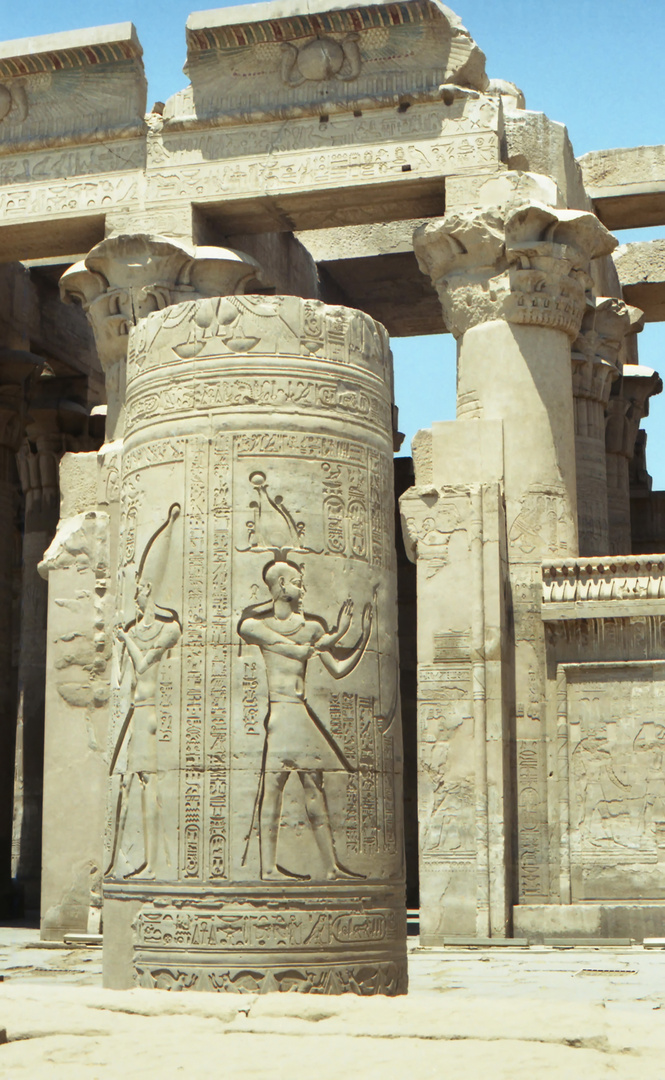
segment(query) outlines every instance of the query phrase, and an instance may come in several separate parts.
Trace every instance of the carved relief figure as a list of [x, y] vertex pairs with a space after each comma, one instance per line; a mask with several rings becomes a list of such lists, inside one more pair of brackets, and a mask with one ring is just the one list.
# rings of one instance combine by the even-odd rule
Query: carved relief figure
[[308, 879], [310, 875], [298, 875], [277, 863], [277, 846], [284, 788], [291, 774], [297, 773], [304, 794], [306, 811], [323, 864], [326, 879], [363, 877], [340, 864], [336, 855], [323, 782], [323, 771], [343, 768], [350, 772], [352, 768], [342, 751], [308, 704], [305, 697], [305, 680], [308, 661], [317, 656], [334, 679], [341, 679], [355, 668], [365, 652], [372, 628], [372, 608], [369, 604], [364, 607], [361, 635], [351, 649], [336, 648], [352, 626], [353, 600], [347, 599], [341, 606], [336, 626], [329, 632], [323, 619], [303, 612], [304, 585], [302, 568], [292, 561], [274, 560], [264, 566], [263, 578], [270, 592], [271, 602], [248, 609], [239, 621], [238, 632], [243, 640], [260, 648], [266, 666], [270, 707], [265, 722], [266, 735], [254, 819], [258, 821], [262, 880], [297, 878]]
[[170, 507], [166, 520], [148, 541], [139, 565], [135, 597], [136, 617], [124, 627], [117, 626], [115, 633], [119, 648], [120, 683], [131, 664], [131, 703], [117, 739], [109, 772], [114, 772], [121, 751], [126, 742], [127, 762], [122, 778], [117, 803], [110, 863], [106, 875], [118, 874], [117, 862], [120, 855], [125, 862], [122, 845], [129, 807], [129, 797], [137, 777], [140, 787], [144, 860], [140, 867], [118, 876], [154, 879], [160, 819], [160, 808], [158, 786], [157, 730], [158, 726], [157, 709], [160, 663], [165, 654], [177, 644], [182, 632], [180, 619], [176, 611], [157, 605], [155, 597], [165, 571], [172, 527], [181, 512], [177, 503]]
[[340, 864], [336, 854], [323, 780], [325, 770], [354, 771], [340, 747], [305, 699], [305, 680], [309, 661], [316, 656], [335, 679], [341, 679], [353, 671], [362, 658], [370, 638], [373, 622], [371, 603], [364, 606], [360, 636], [351, 648], [339, 644], [351, 628], [354, 604], [349, 597], [341, 606], [335, 627], [331, 631], [323, 618], [303, 611], [305, 588], [302, 567], [290, 557], [295, 552], [314, 552], [304, 545], [304, 522], [297, 522], [287, 509], [281, 496], [271, 497], [264, 473], [256, 472], [249, 476], [259, 498], [251, 503], [255, 518], [247, 523], [251, 551], [271, 551], [274, 557], [264, 565], [262, 576], [270, 594], [270, 601], [251, 605], [243, 611], [237, 629], [242, 641], [259, 647], [266, 667], [269, 703], [265, 724], [265, 738], [258, 790], [244, 856], [244, 862], [255, 825], [258, 829], [262, 880], [291, 878], [309, 880], [309, 875], [296, 874], [276, 861], [284, 788], [290, 776], [296, 773], [302, 787], [306, 812], [324, 868], [326, 880], [363, 877]]
[[296, 87], [307, 81], [318, 82], [328, 80], [352, 81], [360, 75], [361, 63], [361, 56], [358, 44], [359, 34], [351, 31], [341, 41], [325, 36], [317, 37], [299, 47], [290, 42], [282, 42], [282, 58], [281, 77], [286, 86]]
[[625, 829], [618, 831], [617, 826], [621, 817], [625, 819], [629, 811], [627, 800], [630, 784], [624, 782], [617, 774], [607, 736], [600, 731], [592, 731], [578, 743], [573, 752], [573, 768], [578, 781], [580, 793], [578, 827], [584, 823], [591, 843], [597, 844], [609, 841], [622, 846], [633, 846], [625, 841]]

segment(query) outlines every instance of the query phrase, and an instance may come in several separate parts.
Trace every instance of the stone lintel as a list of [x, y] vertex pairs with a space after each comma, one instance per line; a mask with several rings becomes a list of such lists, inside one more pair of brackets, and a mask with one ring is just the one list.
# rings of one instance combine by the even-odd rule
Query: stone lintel
[[140, 44], [133, 24], [129, 22], [0, 43], [0, 144], [2, 153], [7, 154], [27, 148], [68, 144], [135, 134], [143, 128], [146, 103], [146, 85]]
[[665, 321], [665, 238], [620, 245], [613, 255], [625, 299], [643, 310], [646, 322]]
[[134, 57], [141, 57], [143, 52], [135, 26], [130, 21], [83, 29], [29, 37], [0, 42], [0, 73], [3, 77], [27, 74], [32, 71], [60, 71], [65, 60], [71, 66], [88, 66], [111, 60], [124, 60]]
[[589, 153], [578, 159], [581, 166], [586, 189], [593, 201], [596, 212], [605, 225], [612, 230], [665, 224], [665, 145], [655, 145], [597, 151]]
[[178, 115], [189, 101], [198, 117], [215, 117], [221, 114], [304, 115], [353, 108], [368, 109], [387, 102], [407, 105], [416, 100], [438, 99], [441, 84], [457, 85], [463, 90], [487, 91], [489, 84], [485, 71], [485, 57], [456, 16], [437, 0], [408, 0], [398, 5], [381, 0], [372, 4], [340, 3], [331, 11], [329, 1], [288, 5], [259, 4], [194, 13], [187, 21], [188, 56], [186, 70], [192, 82], [191, 95], [186, 92], [171, 99], [164, 116]]

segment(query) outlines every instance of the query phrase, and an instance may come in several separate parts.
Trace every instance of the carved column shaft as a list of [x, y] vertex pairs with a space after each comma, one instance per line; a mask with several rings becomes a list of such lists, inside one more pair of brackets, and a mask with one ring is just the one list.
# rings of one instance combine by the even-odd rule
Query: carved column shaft
[[[578, 552], [575, 435], [570, 346], [578, 334], [587, 303], [589, 259], [610, 252], [615, 243], [593, 214], [556, 209], [531, 200], [539, 179], [507, 175], [499, 185], [511, 193], [505, 205], [459, 213], [422, 227], [413, 238], [421, 269], [432, 278], [440, 297], [446, 322], [458, 339], [458, 407], [459, 429], [478, 423], [476, 471], [480, 477], [499, 473], [505, 495], [507, 562], [514, 622], [515, 716], [517, 805], [512, 808], [516, 821], [517, 849], [513, 857], [517, 868], [514, 883], [507, 839], [513, 829], [509, 808], [495, 801], [496, 814], [507, 814], [495, 823], [495, 837], [503, 833], [503, 842], [494, 844], [492, 870], [495, 892], [501, 896], [499, 859], [503, 856], [504, 896], [514, 890], [521, 903], [548, 901], [556, 872], [551, 866], [550, 820], [552, 808], [548, 806], [545, 716], [545, 642], [540, 616], [540, 565], [543, 558]], [[450, 933], [471, 931], [456, 929], [456, 892], [451, 879], [443, 899], [443, 924]], [[434, 942], [438, 912], [421, 913], [421, 933]], [[487, 932], [501, 934], [499, 911], [491, 912]], [[483, 458], [482, 444], [491, 437], [497, 447], [492, 458]], [[491, 790], [501, 785], [501, 767], [489, 782]], [[512, 662], [510, 643], [503, 639], [505, 663]], [[482, 904], [482, 883], [478, 880], [478, 911]], [[500, 424], [498, 438], [491, 425]], [[436, 459], [432, 479], [437, 485]], [[432, 432], [436, 447], [438, 424]], [[457, 873], [451, 860], [449, 875]], [[586, 417], [597, 426], [598, 417]]]
[[1, 349], [0, 354], [0, 523], [0, 610], [3, 614], [0, 623], [0, 909], [6, 919], [11, 913], [11, 866], [16, 720], [16, 679], [13, 664], [14, 635], [18, 628], [13, 621], [17, 549], [16, 516], [17, 482], [15, 456], [23, 437], [26, 404], [32, 383], [40, 369], [42, 361], [30, 353]]
[[125, 435], [122, 455], [117, 644], [110, 761], [111, 791], [104, 893], [104, 974], [106, 985], [253, 991], [400, 993], [406, 989], [401, 737], [396, 650], [396, 579], [392, 493], [391, 358], [385, 329], [360, 312], [290, 297], [248, 296], [186, 303], [146, 318], [130, 336]]
[[42, 844], [42, 807], [44, 756], [44, 713], [46, 669], [48, 586], [37, 571], [56, 530], [60, 508], [59, 463], [64, 452], [86, 431], [88, 415], [83, 405], [64, 396], [73, 389], [69, 380], [51, 377], [39, 381], [26, 426], [28, 441], [24, 442], [17, 459], [25, 501], [20, 646], [18, 675], [19, 705], [17, 718], [13, 847], [13, 875], [22, 891], [25, 910], [39, 911]]

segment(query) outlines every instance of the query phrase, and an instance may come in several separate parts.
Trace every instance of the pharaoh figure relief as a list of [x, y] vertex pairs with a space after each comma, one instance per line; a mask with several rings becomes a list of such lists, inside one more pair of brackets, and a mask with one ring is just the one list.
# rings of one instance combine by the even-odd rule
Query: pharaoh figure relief
[[245, 860], [254, 829], [258, 832], [261, 880], [309, 880], [311, 876], [295, 872], [278, 859], [283, 792], [291, 776], [297, 777], [302, 789], [307, 818], [328, 880], [364, 878], [364, 874], [342, 864], [337, 856], [324, 783], [324, 773], [342, 768], [349, 773], [356, 771], [325, 724], [307, 701], [305, 683], [309, 661], [319, 661], [336, 681], [351, 673], [361, 661], [372, 633], [373, 613], [371, 602], [364, 605], [359, 637], [349, 645], [354, 609], [353, 598], [346, 598], [341, 604], [335, 625], [330, 629], [323, 617], [304, 609], [306, 588], [303, 565], [295, 561], [296, 555], [313, 551], [302, 546], [302, 525], [296, 522], [279, 497], [272, 499], [264, 472], [255, 472], [249, 477], [259, 496], [252, 505], [256, 515], [250, 523], [250, 550], [264, 550], [273, 556], [263, 566], [262, 576], [270, 598], [245, 608], [239, 621], [238, 633], [246, 644], [258, 646], [266, 668], [268, 693], [264, 747], [253, 815], [245, 850]]
[[[128, 677], [131, 683], [129, 707], [117, 738], [111, 761], [110, 772], [112, 776], [118, 766], [121, 752], [126, 751], [126, 763], [121, 772], [113, 829], [111, 857], [106, 876], [155, 878], [155, 864], [161, 826], [161, 807], [158, 787], [159, 781], [157, 699], [161, 659], [179, 642], [182, 630], [178, 612], [158, 604], [159, 591], [166, 571], [173, 527], [180, 514], [180, 504], [174, 503], [169, 509], [166, 519], [152, 535], [143, 551], [136, 578], [135, 617], [125, 625], [116, 626], [115, 633], [120, 684]], [[138, 866], [132, 866], [122, 849], [132, 789], [139, 786], [144, 859]]]

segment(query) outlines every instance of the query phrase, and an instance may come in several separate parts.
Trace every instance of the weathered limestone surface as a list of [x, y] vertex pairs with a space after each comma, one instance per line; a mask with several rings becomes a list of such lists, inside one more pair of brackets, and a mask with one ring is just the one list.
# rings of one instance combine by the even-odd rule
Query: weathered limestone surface
[[665, 146], [657, 145], [590, 152], [579, 159], [586, 189], [600, 218], [609, 229], [616, 229], [665, 224]]
[[630, 303], [640, 307], [644, 311], [646, 321], [665, 321], [665, 240], [652, 240], [621, 245], [614, 254], [615, 263], [625, 299]]
[[561, 192], [565, 206], [581, 210], [591, 210], [591, 202], [585, 190], [581, 168], [575, 158], [572, 146], [565, 125], [549, 119], [545, 114], [524, 109], [514, 109], [506, 108], [504, 112], [504, 123], [506, 146], [506, 159], [508, 168], [546, 175], [555, 180]]
[[69, 489], [66, 517], [62, 517], [57, 532], [39, 567], [49, 583], [45, 742], [44, 746], [43, 845], [41, 904], [41, 934], [44, 939], [58, 939], [71, 932], [98, 931], [100, 927], [105, 778], [107, 773], [105, 757], [112, 644], [109, 514], [89, 508], [97, 483], [97, 453], [66, 455], [61, 467], [62, 489]]
[[146, 317], [129, 335], [126, 422], [121, 471], [121, 519], [113, 707], [109, 761], [111, 792], [104, 888], [106, 984], [246, 991], [400, 993], [406, 989], [401, 741], [396, 646], [396, 591], [392, 485], [391, 358], [385, 330], [361, 313], [297, 298], [244, 296], [183, 303]]

